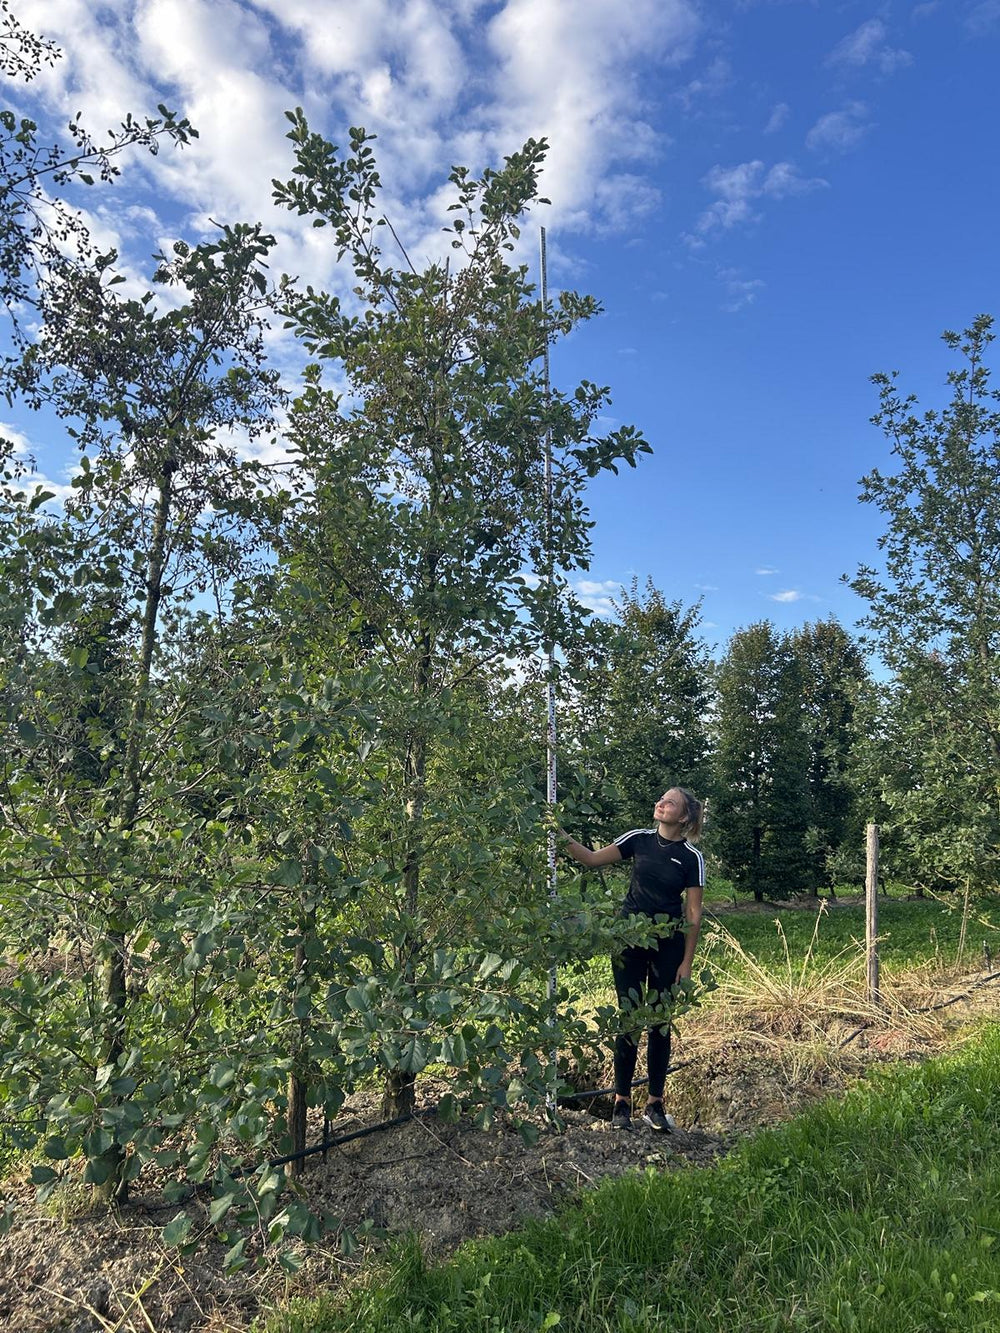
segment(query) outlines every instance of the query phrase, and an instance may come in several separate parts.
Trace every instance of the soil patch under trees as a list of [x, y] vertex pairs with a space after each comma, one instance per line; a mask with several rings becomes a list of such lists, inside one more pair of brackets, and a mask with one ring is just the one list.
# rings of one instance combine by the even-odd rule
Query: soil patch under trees
[[[969, 1018], [1000, 1009], [1000, 986], [992, 986], [920, 1023], [904, 1018], [856, 1029], [850, 1021], [832, 1014], [825, 1030], [775, 1031], [767, 1014], [746, 1011], [737, 1030], [708, 1011], [688, 1021], [673, 1056], [682, 1067], [669, 1080], [666, 1101], [682, 1127], [666, 1136], [641, 1127], [629, 1135], [609, 1131], [610, 1097], [560, 1109], [564, 1132], [556, 1132], [539, 1117], [537, 1142], [528, 1146], [511, 1123], [502, 1120], [486, 1133], [466, 1125], [445, 1125], [431, 1114], [336, 1147], [309, 1159], [297, 1185], [316, 1209], [329, 1212], [353, 1230], [370, 1221], [386, 1236], [415, 1229], [430, 1253], [442, 1255], [469, 1237], [508, 1231], [527, 1217], [548, 1214], [586, 1188], [635, 1168], [668, 1171], [714, 1162], [737, 1137], [786, 1118], [820, 1098], [842, 1090], [873, 1064], [887, 1060], [921, 1059], [942, 1049]], [[17, 1221], [0, 1246], [0, 1327], [13, 1333], [228, 1333], [247, 1329], [257, 1313], [290, 1297], [338, 1285], [362, 1271], [383, 1242], [369, 1240], [348, 1257], [334, 1238], [305, 1252], [303, 1269], [290, 1279], [273, 1262], [226, 1277], [221, 1266], [227, 1244], [207, 1241], [194, 1254], [182, 1255], [160, 1243], [159, 1230], [173, 1215], [151, 1194], [114, 1213], [88, 1211], [84, 1187], [69, 1182], [40, 1208], [26, 1180], [7, 1183], [18, 1204]], [[354, 1096], [332, 1130], [334, 1137], [378, 1122], [378, 1099]], [[188, 1202], [187, 1210], [207, 1221], [208, 1199]], [[591, 1071], [595, 1087], [610, 1083], [608, 1068]], [[322, 1137], [317, 1124], [309, 1141]]]

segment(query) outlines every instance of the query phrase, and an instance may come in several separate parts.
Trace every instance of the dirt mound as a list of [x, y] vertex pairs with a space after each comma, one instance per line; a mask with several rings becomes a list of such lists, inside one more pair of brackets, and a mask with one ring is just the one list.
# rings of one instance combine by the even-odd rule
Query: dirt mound
[[[313, 1207], [341, 1218], [345, 1227], [356, 1228], [369, 1219], [388, 1234], [415, 1229], [431, 1252], [443, 1253], [469, 1237], [508, 1231], [527, 1217], [547, 1214], [581, 1188], [634, 1168], [674, 1169], [687, 1163], [709, 1164], [723, 1148], [720, 1138], [698, 1130], [659, 1134], [643, 1127], [630, 1134], [611, 1133], [607, 1122], [577, 1109], [561, 1109], [562, 1132], [539, 1121], [537, 1142], [529, 1145], [507, 1120], [485, 1132], [466, 1125], [444, 1125], [431, 1114], [342, 1145], [312, 1159], [299, 1184]], [[286, 1294], [286, 1278], [275, 1270], [226, 1277], [222, 1271], [224, 1244], [209, 1244], [192, 1257], [163, 1248], [157, 1232], [172, 1215], [137, 1201], [114, 1215], [55, 1216], [39, 1211], [27, 1186], [21, 1191], [19, 1219], [4, 1243], [5, 1275], [0, 1286], [0, 1326], [14, 1333], [151, 1333], [177, 1333], [244, 1328], [261, 1305]], [[333, 1285], [364, 1262], [362, 1250], [350, 1259], [337, 1256], [335, 1247], [314, 1247], [296, 1287]], [[360, 1098], [333, 1133], [376, 1122]], [[195, 1201], [186, 1206], [196, 1216], [207, 1207]]]

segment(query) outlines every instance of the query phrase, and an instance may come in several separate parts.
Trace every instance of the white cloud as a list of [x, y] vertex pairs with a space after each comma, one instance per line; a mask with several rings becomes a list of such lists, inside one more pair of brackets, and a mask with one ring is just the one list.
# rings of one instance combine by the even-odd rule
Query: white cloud
[[624, 232], [638, 221], [654, 212], [661, 202], [661, 192], [635, 173], [613, 173], [598, 180], [593, 188], [588, 212], [595, 221], [589, 226], [582, 217], [579, 222], [581, 229], [592, 230], [605, 235]]
[[23, 459], [31, 457], [33, 448], [30, 440], [21, 430], [9, 423], [0, 422], [0, 438], [10, 442], [13, 447], [13, 453], [16, 458]]
[[716, 230], [728, 230], [738, 225], [759, 221], [761, 215], [754, 206], [756, 201], [766, 197], [778, 199], [827, 187], [827, 182], [821, 178], [806, 178], [800, 175], [796, 166], [789, 162], [779, 162], [767, 169], [762, 161], [758, 159], [731, 167], [713, 166], [703, 179], [703, 184], [719, 197], [702, 214], [696, 225], [696, 235], [702, 236]]
[[725, 287], [729, 298], [722, 308], [728, 313], [734, 313], [754, 303], [758, 294], [767, 286], [762, 279], [745, 279], [738, 270], [731, 268], [719, 268], [716, 275]]
[[680, 102], [686, 111], [690, 111], [697, 100], [704, 97], [717, 97], [729, 88], [732, 82], [732, 70], [729, 61], [723, 57], [716, 57], [707, 68], [704, 74], [693, 79], [682, 89], [675, 94], [676, 99]]
[[[652, 65], [661, 75], [691, 57], [702, 27], [696, 0], [639, 0], [624, 9], [614, 0], [300, 0], [58, 0], [22, 0], [23, 18], [62, 45], [66, 58], [34, 85], [61, 118], [80, 109], [91, 126], [116, 124], [126, 112], [153, 113], [160, 100], [191, 118], [201, 137], [183, 152], [165, 148], [155, 161], [136, 154], [127, 174], [130, 190], [144, 180], [152, 192], [136, 205], [166, 219], [172, 204], [176, 230], [208, 234], [208, 213], [222, 221], [261, 219], [279, 240], [273, 267], [343, 293], [351, 287], [349, 275], [337, 273], [330, 238], [273, 206], [270, 179], [288, 177], [293, 164], [283, 111], [300, 103], [313, 127], [343, 146], [345, 125], [361, 123], [379, 135], [377, 153], [385, 188], [382, 202], [417, 264], [447, 251], [440, 232], [445, 194], [435, 186], [453, 162], [493, 166], [530, 136], [552, 138], [541, 189], [554, 201], [549, 218], [567, 230], [624, 231], [660, 206], [660, 195], [633, 163], [648, 163], [662, 151], [666, 139], [652, 123], [658, 106], [643, 96], [643, 78]], [[121, 228], [121, 241], [142, 243], [145, 219], [136, 213]], [[176, 219], [176, 204], [186, 208], [186, 219]]]
[[965, 27], [972, 36], [979, 36], [989, 34], [1000, 25], [1000, 0], [983, 0], [971, 9], [965, 19]]
[[738, 224], [757, 220], [759, 216], [752, 208], [752, 201], [760, 196], [760, 182], [764, 164], [759, 159], [728, 168], [717, 165], [713, 166], [703, 179], [703, 184], [719, 197], [702, 215], [697, 225], [697, 230], [703, 233], [717, 228], [728, 229]]
[[888, 46], [886, 24], [880, 19], [874, 18], [861, 24], [854, 32], [843, 38], [829, 55], [827, 63], [844, 68], [858, 68], [871, 64], [877, 66], [883, 74], [888, 75], [912, 63], [912, 55], [906, 51]]
[[72, 485], [53, 481], [46, 474], [34, 468], [35, 445], [22, 430], [10, 423], [0, 422], [0, 438], [9, 441], [13, 446], [13, 456], [23, 465], [30, 465], [31, 469], [22, 476], [16, 484], [16, 488], [31, 495], [38, 487], [53, 494], [53, 500], [45, 503], [61, 504], [74, 493]]
[[762, 193], [770, 197], [779, 198], [808, 193], [828, 186], [828, 182], [820, 177], [806, 178], [801, 176], [795, 166], [788, 162], [779, 162], [770, 168], [762, 185]]
[[774, 594], [765, 594], [769, 599], [780, 604], [792, 604], [804, 600], [818, 603], [821, 599], [817, 595], [804, 593], [796, 589], [788, 589]]
[[20, 480], [20, 486], [28, 493], [34, 492], [37, 487], [52, 493], [52, 498], [46, 501], [46, 505], [60, 506], [64, 504], [66, 500], [78, 493], [71, 484], [56, 482], [41, 472], [32, 472]]
[[[594, 198], [593, 183], [618, 167], [623, 156], [641, 160], [658, 151], [658, 138], [648, 118], [653, 108], [641, 97], [639, 71], [647, 61], [675, 67], [691, 56], [701, 24], [691, 0], [637, 0], [625, 7], [611, 0], [507, 0], [488, 25], [487, 41], [495, 62], [490, 77], [491, 109], [481, 117], [491, 143], [516, 144], [528, 137], [551, 136], [552, 146], [543, 177], [543, 192], [554, 201], [554, 217], [572, 227], [607, 224], [606, 199]], [[628, 225], [621, 204], [634, 213], [629, 197], [617, 202], [615, 225]]]
[[858, 145], [871, 126], [866, 105], [862, 102], [853, 101], [839, 111], [826, 114], [819, 119], [806, 136], [806, 146], [814, 151], [829, 151], [846, 152]]
[[611, 580], [597, 581], [582, 579], [575, 583], [574, 590], [581, 603], [592, 612], [600, 617], [611, 618], [616, 614], [615, 598], [621, 595], [622, 585], [619, 581]]
[[580, 595], [595, 596], [603, 596], [621, 592], [622, 585], [619, 581], [613, 580], [594, 581], [590, 580], [579, 580], [576, 584], [576, 590]]
[[777, 104], [773, 107], [764, 130], [764, 134], [771, 134], [776, 132], [782, 128], [787, 121], [790, 113], [790, 109], [787, 103], [782, 102]]
[[760, 576], [769, 576], [780, 572], [777, 568], [766, 566], [755, 568], [755, 573]]

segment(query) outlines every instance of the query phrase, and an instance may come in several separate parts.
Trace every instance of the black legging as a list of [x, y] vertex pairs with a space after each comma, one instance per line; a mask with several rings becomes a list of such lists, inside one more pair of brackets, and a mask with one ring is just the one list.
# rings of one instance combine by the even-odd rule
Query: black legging
[[[668, 998], [684, 955], [685, 937], [682, 931], [678, 930], [670, 935], [661, 937], [652, 948], [627, 947], [619, 958], [612, 960], [613, 975], [620, 1009], [625, 1013], [637, 1003], [656, 1003], [657, 996]], [[668, 1021], [663, 1027], [653, 1027], [648, 1030], [647, 1058], [649, 1095], [654, 1098], [662, 1097], [670, 1055], [670, 1029]], [[622, 1031], [616, 1038], [614, 1050], [615, 1093], [630, 1099], [638, 1052], [636, 1031]]]

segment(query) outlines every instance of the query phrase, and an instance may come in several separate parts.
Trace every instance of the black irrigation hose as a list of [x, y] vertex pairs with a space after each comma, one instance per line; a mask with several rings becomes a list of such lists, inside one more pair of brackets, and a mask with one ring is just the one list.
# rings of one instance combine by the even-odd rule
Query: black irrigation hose
[[[616, 1091], [615, 1086], [606, 1088], [565, 1094], [558, 1097], [558, 1102], [568, 1102], [593, 1097], [608, 1095]], [[666, 1072], [666, 1076], [692, 1064], [695, 1060], [688, 1060], [678, 1064], [669, 1066]], [[648, 1080], [643, 1077], [632, 1082], [631, 1086], [635, 1088], [646, 1084]]]
[[[325, 1138], [322, 1142], [291, 1154], [267, 1160], [270, 1167], [283, 1166], [329, 1150], [329, 1149], [435, 1113], [437, 1109], [436, 1105], [329, 1139]], [[931, 1012], [945, 1008], [968, 997], [978, 989], [1000, 978], [1000, 970], [979, 979], [965, 992], [946, 1001], [912, 1011], [916, 1013]], [[605, 1088], [581, 1091], [560, 1095], [557, 1100], [562, 1103], [609, 1095], [616, 1091], [615, 1086]], [[167, 1204], [147, 1205], [146, 1211], [151, 1212], [175, 1208], [197, 1194], [197, 1185], [184, 1199]], [[853, 1031], [839, 1045], [838, 1049], [843, 1049], [870, 1026], [866, 1022]], [[229, 1174], [235, 1180], [253, 1172], [257, 1167], [238, 1167]], [[696, 1062], [692, 1059], [668, 1067], [666, 1077]], [[631, 1085], [634, 1089], [646, 1083], [647, 1078], [634, 1079]]]
[[[394, 1119], [359, 1129], [332, 1139], [325, 1139], [318, 1144], [285, 1156], [268, 1159], [267, 1164], [271, 1167], [282, 1166], [308, 1157], [346, 1143], [436, 1112], [437, 1104], [433, 1106], [409, 1113]], [[162, 1211], [180, 1206], [188, 1201], [198, 1193], [199, 1189], [207, 1188], [207, 1185], [196, 1185], [182, 1198], [167, 1204], [147, 1205], [145, 1210], [149, 1212]], [[259, 1164], [245, 1167], [238, 1166], [228, 1173], [232, 1179], [239, 1179], [259, 1169]]]
[[[319, 1143], [288, 1155], [269, 1159], [267, 1164], [272, 1167], [284, 1166], [347, 1143], [408, 1122], [416, 1118], [422, 1118], [436, 1113], [438, 1103], [434, 1105], [330, 1139], [326, 1138]], [[613, 1087], [575, 1092], [559, 1096], [558, 1102], [569, 1102], [607, 1095], [616, 1092]], [[181, 1206], [197, 1194], [198, 1190], [207, 1186], [196, 1186], [181, 1199], [167, 1204], [152, 1204], [144, 1206], [146, 1212], [164, 1211]], [[239, 1179], [258, 1170], [257, 1166], [235, 1167], [229, 1174], [232, 1179]], [[691, 1064], [695, 1060], [688, 1060], [667, 1068], [666, 1077]], [[647, 1079], [642, 1078], [632, 1081], [632, 1088], [645, 1084]]]
[[[431, 1106], [330, 1139], [325, 1139], [319, 1143], [285, 1156], [268, 1159], [268, 1165], [272, 1167], [283, 1166], [326, 1151], [332, 1148], [408, 1122], [413, 1119], [425, 1117], [436, 1113], [436, 1104]], [[562, 1102], [573, 1101], [610, 1094], [616, 1091], [613, 1087], [582, 1091], [561, 1095], [558, 1100]], [[229, 1173], [234, 1180], [252, 1172], [256, 1167], [238, 1168]], [[666, 1072], [666, 1077], [695, 1062], [688, 1060], [669, 1067]], [[638, 1087], [648, 1081], [644, 1078], [633, 1081], [632, 1087]]]
[[[326, 1139], [315, 1145], [281, 1157], [268, 1159], [268, 1165], [272, 1167], [282, 1166], [320, 1153], [324, 1153], [329, 1149], [408, 1122], [413, 1119], [433, 1115], [437, 1109], [436, 1104], [393, 1119], [375, 1124], [331, 1139]], [[608, 1088], [589, 1090], [560, 1095], [558, 1099], [561, 1103], [612, 1094], [615, 1090], [613, 1086]], [[230, 1173], [234, 1180], [250, 1173], [257, 1167], [239, 1168]], [[695, 1062], [689, 1060], [669, 1067], [666, 1072], [667, 1076]], [[648, 1082], [644, 1077], [633, 1081], [632, 1087], [638, 1087]]]
[[[375, 1124], [319, 1143], [291, 1154], [268, 1160], [268, 1165], [274, 1167], [282, 1166], [328, 1150], [346, 1143], [408, 1122], [413, 1119], [433, 1115], [437, 1109], [437, 1104], [393, 1119]], [[560, 1103], [611, 1094], [616, 1091], [613, 1087], [575, 1092], [559, 1096]], [[688, 1060], [669, 1067], [666, 1072], [667, 1076], [695, 1062]], [[251, 1172], [257, 1168], [236, 1168], [230, 1175], [235, 1179]], [[646, 1078], [633, 1080], [632, 1086], [637, 1087], [647, 1083]]]
[[[926, 1013], [940, 1010], [969, 997], [978, 989], [1000, 978], [1000, 971], [990, 974], [977, 980], [968, 990], [946, 1001], [916, 1009], [914, 1013]], [[839, 1044], [838, 1049], [843, 1049], [864, 1031], [870, 1025], [866, 1022], [853, 1031]]]
[[974, 991], [987, 984], [1000, 978], [1000, 970], [980, 979], [966, 992], [949, 1000], [917, 1010], [916, 1012], [931, 1012], [945, 1008], [971, 995]]
[[[332, 1139], [325, 1139], [320, 1143], [288, 1155], [267, 1160], [270, 1167], [282, 1166], [328, 1150], [333, 1147], [406, 1123], [413, 1119], [428, 1116], [436, 1112], [438, 1104], [395, 1118], [359, 1129]], [[237, 1178], [257, 1168], [239, 1168], [232, 1173], [233, 1178]]]

